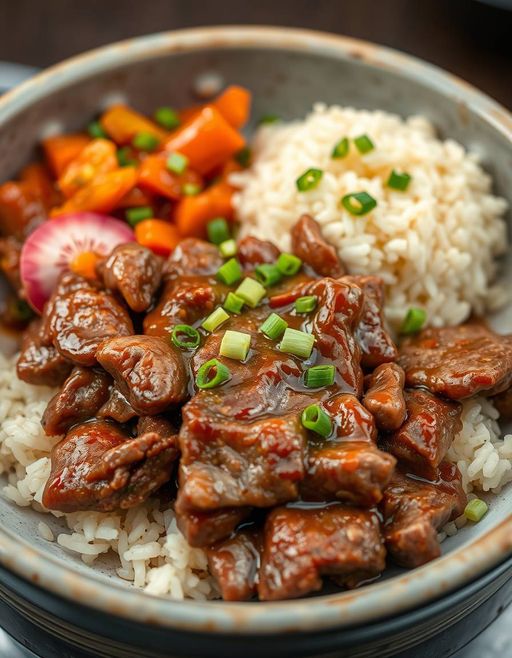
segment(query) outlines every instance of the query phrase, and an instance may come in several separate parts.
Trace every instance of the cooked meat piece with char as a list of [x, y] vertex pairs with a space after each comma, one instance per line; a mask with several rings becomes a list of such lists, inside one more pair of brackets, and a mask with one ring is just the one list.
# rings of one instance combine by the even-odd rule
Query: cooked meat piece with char
[[277, 600], [299, 597], [321, 589], [323, 575], [332, 575], [343, 579], [347, 586], [355, 586], [360, 582], [379, 575], [385, 569], [385, 550], [381, 535], [378, 515], [373, 511], [353, 508], [339, 504], [333, 504], [322, 508], [304, 509], [283, 507], [272, 510], [267, 518], [264, 529], [264, 542], [258, 588], [260, 600]]
[[155, 293], [160, 285], [162, 273], [162, 259], [156, 255], [150, 250], [136, 243], [118, 245], [112, 252], [109, 257], [99, 263], [96, 268], [107, 289], [113, 292], [119, 292], [126, 303], [134, 312], [143, 312], [150, 307]]
[[443, 460], [455, 436], [462, 428], [461, 414], [462, 408], [460, 403], [441, 399], [426, 390], [418, 389], [405, 390], [405, 397], [407, 408], [407, 418], [403, 425], [396, 431], [383, 437], [381, 444], [383, 448], [398, 458], [399, 462], [410, 472], [428, 479], [434, 479], [440, 464]]
[[146, 433], [151, 432], [157, 433], [162, 437], [176, 436], [176, 448], [178, 444], [177, 437], [177, 431], [173, 424], [165, 417], [160, 415], [156, 416], [141, 416], [138, 421], [137, 426], [137, 433], [139, 436]]
[[31, 187], [23, 182], [14, 182], [10, 181], [0, 185], [0, 235], [7, 237], [11, 236], [22, 242], [40, 223], [47, 219], [47, 211], [41, 198], [35, 193]]
[[196, 275], [203, 276], [214, 275], [223, 263], [223, 259], [217, 246], [208, 242], [194, 238], [185, 238], [175, 248], [164, 267], [164, 272], [166, 277], [173, 276], [191, 276]]
[[366, 392], [363, 399], [363, 404], [373, 415], [378, 428], [385, 431], [397, 430], [402, 425], [406, 418], [407, 412], [403, 389], [405, 380], [405, 375], [403, 369], [395, 363], [384, 363], [376, 368], [372, 374], [368, 375], [365, 379]]
[[239, 530], [236, 535], [207, 549], [208, 564], [211, 573], [216, 580], [222, 595], [223, 600], [230, 601], [240, 601], [249, 600], [256, 594], [262, 544], [261, 532], [258, 528], [250, 527]]
[[22, 243], [10, 236], [5, 238], [0, 238], [0, 269], [13, 289], [21, 297], [22, 287], [19, 265]]
[[155, 415], [161, 413], [171, 406], [177, 405], [187, 397], [187, 374], [181, 353], [169, 342], [157, 337], [145, 336], [125, 336], [118, 338], [113, 338], [102, 343], [97, 352], [97, 360], [113, 377], [120, 391], [126, 398], [133, 409], [141, 415]]
[[502, 419], [507, 420], [512, 420], [512, 388], [510, 388], [505, 391], [492, 398], [491, 400], [496, 408], [499, 412]]
[[69, 512], [91, 510], [103, 512], [134, 507], [143, 501], [170, 479], [177, 455], [176, 436], [162, 437], [158, 433], [150, 432], [132, 439], [115, 424], [104, 421], [92, 421], [75, 427], [53, 448], [51, 457], [52, 469], [43, 494], [43, 503], [48, 509]]
[[73, 426], [95, 416], [99, 410], [109, 397], [110, 391], [111, 378], [103, 371], [76, 366], [64, 383], [62, 389], [50, 400], [42, 417], [42, 425], [46, 434], [50, 436], [64, 434]]
[[345, 273], [345, 269], [338, 257], [335, 248], [326, 241], [323, 236], [319, 225], [311, 216], [304, 214], [292, 228], [291, 233], [292, 251], [296, 255], [305, 263], [312, 268], [314, 272], [320, 276], [337, 278]]
[[50, 323], [55, 311], [55, 307], [68, 295], [79, 290], [99, 289], [97, 282], [88, 280], [69, 271], [62, 273], [50, 297], [44, 307], [42, 317], [42, 329], [44, 340], [51, 344], [53, 338], [50, 327]]
[[265, 263], [274, 263], [278, 258], [281, 252], [273, 243], [250, 236], [242, 238], [238, 243], [237, 252], [237, 258], [242, 266], [249, 269], [257, 265]]
[[407, 568], [413, 568], [428, 562], [441, 554], [437, 532], [444, 524], [460, 515], [464, 510], [467, 500], [466, 496], [462, 488], [460, 472], [456, 466], [447, 462], [442, 462], [436, 475], [437, 482], [431, 482], [415, 479], [397, 471], [385, 492], [381, 507], [385, 521], [384, 533], [387, 548], [396, 563]]
[[430, 328], [405, 341], [400, 350], [400, 363], [406, 372], [406, 384], [413, 387], [424, 386], [434, 393], [456, 400], [464, 399], [479, 394], [490, 396], [505, 391], [512, 384], [512, 335], [504, 336], [496, 334], [483, 324], [474, 322], [459, 326], [438, 329]]
[[110, 394], [108, 399], [96, 414], [98, 418], [111, 419], [121, 424], [126, 423], [138, 415], [126, 398], [119, 389], [116, 384], [113, 384], [110, 389]]
[[250, 508], [226, 508], [211, 512], [205, 512], [185, 510], [181, 509], [178, 499], [175, 509], [177, 525], [181, 532], [185, 537], [189, 545], [193, 547], [207, 547], [230, 536], [235, 530], [237, 526], [249, 516], [250, 512]]
[[21, 380], [34, 385], [59, 386], [66, 380], [72, 368], [73, 364], [62, 356], [51, 343], [45, 341], [42, 329], [42, 323], [41, 319], [34, 319], [23, 334], [20, 354], [17, 363], [17, 375]]
[[370, 443], [375, 443], [377, 439], [377, 431], [374, 418], [355, 396], [348, 394], [341, 394], [334, 397], [330, 397], [323, 405], [325, 409], [332, 419], [334, 428], [330, 440], [364, 441]]

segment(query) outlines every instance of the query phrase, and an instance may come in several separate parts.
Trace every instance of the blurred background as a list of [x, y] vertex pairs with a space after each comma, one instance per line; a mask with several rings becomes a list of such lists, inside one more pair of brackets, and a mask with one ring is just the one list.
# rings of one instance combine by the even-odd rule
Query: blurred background
[[396, 48], [430, 61], [468, 80], [510, 108], [512, 103], [512, 0], [259, 0], [252, 2], [243, 0], [85, 0], [0, 0], [0, 60], [44, 67], [77, 53], [113, 41], [147, 33], [201, 25], [246, 23], [297, 26], [329, 31], [370, 40]]

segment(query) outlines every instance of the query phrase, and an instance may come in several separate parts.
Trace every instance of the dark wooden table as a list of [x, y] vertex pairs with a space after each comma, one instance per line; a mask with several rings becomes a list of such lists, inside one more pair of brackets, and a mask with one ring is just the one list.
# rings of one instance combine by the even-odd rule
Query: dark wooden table
[[403, 50], [441, 66], [473, 83], [512, 109], [512, 13], [488, 8], [474, 0], [140, 0], [0, 0], [0, 59], [40, 66], [46, 66], [76, 53], [110, 42], [136, 35], [190, 26], [220, 24], [269, 24], [308, 27], [362, 38]]

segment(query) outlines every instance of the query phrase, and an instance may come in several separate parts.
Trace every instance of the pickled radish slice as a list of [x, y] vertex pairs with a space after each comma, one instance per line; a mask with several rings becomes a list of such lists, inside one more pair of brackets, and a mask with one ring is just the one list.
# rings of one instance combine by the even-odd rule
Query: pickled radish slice
[[77, 263], [81, 254], [91, 253], [101, 256], [108, 255], [116, 245], [134, 241], [134, 233], [126, 223], [111, 217], [89, 212], [78, 212], [64, 215], [41, 224], [28, 238], [23, 245], [20, 261], [21, 277], [27, 300], [34, 309], [40, 313], [45, 303], [51, 294], [61, 273], [66, 270], [70, 269], [71, 263]]

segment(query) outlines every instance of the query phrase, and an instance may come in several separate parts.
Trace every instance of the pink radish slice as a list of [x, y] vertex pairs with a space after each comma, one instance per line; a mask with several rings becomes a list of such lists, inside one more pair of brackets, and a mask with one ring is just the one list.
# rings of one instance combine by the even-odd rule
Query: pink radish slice
[[78, 212], [60, 216], [43, 223], [30, 235], [23, 245], [20, 261], [21, 278], [28, 302], [37, 312], [41, 312], [45, 303], [50, 296], [62, 272], [69, 269], [69, 265], [80, 253], [93, 252], [101, 256], [107, 255], [119, 244], [135, 241], [134, 232], [123, 221], [107, 216], [89, 212]]

